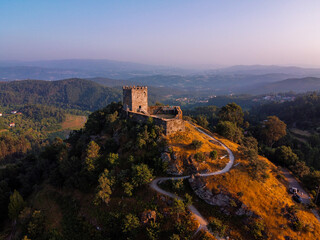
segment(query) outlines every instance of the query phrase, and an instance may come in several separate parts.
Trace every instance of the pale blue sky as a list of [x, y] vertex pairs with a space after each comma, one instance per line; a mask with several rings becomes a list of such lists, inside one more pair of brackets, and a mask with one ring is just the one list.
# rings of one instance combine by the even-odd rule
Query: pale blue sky
[[186, 66], [199, 65], [269, 64], [313, 66], [320, 66], [320, 0], [314, 0], [189, 0], [116, 0], [0, 0], [0, 60], [31, 60], [83, 58], [120, 60], [154, 64]]

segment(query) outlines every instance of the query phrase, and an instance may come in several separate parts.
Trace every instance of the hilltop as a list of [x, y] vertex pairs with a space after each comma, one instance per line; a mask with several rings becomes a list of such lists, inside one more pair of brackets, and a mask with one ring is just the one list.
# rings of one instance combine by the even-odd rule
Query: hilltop
[[[198, 130], [194, 125], [186, 123], [186, 131], [165, 137], [161, 134], [162, 130], [150, 120], [145, 123], [138, 123], [125, 118], [121, 114], [122, 105], [113, 103], [105, 108], [91, 114], [82, 130], [73, 132], [65, 142], [58, 139], [51, 145], [46, 147], [39, 155], [29, 156], [18, 165], [12, 165], [0, 170], [1, 182], [1, 219], [5, 220], [3, 236], [12, 232], [16, 236], [26, 235], [32, 239], [38, 236], [42, 239], [49, 239], [53, 237], [60, 239], [125, 239], [129, 237], [135, 239], [173, 239], [178, 236], [182, 239], [215, 239], [212, 235], [229, 236], [234, 239], [282, 239], [286, 236], [295, 239], [315, 239], [320, 233], [320, 226], [314, 215], [305, 208], [293, 202], [286, 189], [286, 185], [279, 170], [265, 158], [259, 156], [259, 162], [265, 167], [255, 169], [250, 161], [244, 157], [238, 145], [215, 134], [213, 136], [231, 150], [235, 156], [235, 161], [230, 171], [216, 176], [202, 177], [198, 174], [215, 172], [224, 168], [229, 161], [226, 148], [219, 143]], [[9, 202], [8, 191], [18, 190], [26, 201], [23, 213], [18, 219], [19, 225], [17, 232], [12, 230], [6, 216], [6, 206]], [[169, 180], [161, 183], [159, 187], [169, 192], [182, 196], [186, 201], [175, 200], [159, 193], [149, 187], [149, 182], [161, 176], [169, 176]], [[201, 213], [209, 224], [208, 228], [211, 233], [205, 233], [204, 228], [199, 232], [199, 224], [187, 208], [193, 202], [194, 207]], [[177, 176], [191, 176], [181, 180], [170, 180]]]
[[[313, 214], [293, 201], [287, 190], [287, 184], [279, 169], [266, 158], [259, 156], [259, 161], [264, 167], [263, 171], [255, 169], [250, 161], [243, 156], [239, 150], [239, 145], [234, 143], [215, 134], [211, 134], [217, 139], [228, 147], [235, 154], [235, 162], [230, 171], [224, 174], [206, 177], [196, 177], [191, 180], [184, 180], [185, 190], [198, 200], [193, 203], [203, 215], [210, 221], [221, 221], [223, 225], [227, 226], [226, 234], [234, 239], [261, 239], [254, 235], [259, 225], [260, 233], [262, 238], [269, 236], [272, 239], [285, 239], [285, 237], [291, 237], [291, 239], [316, 239], [320, 234], [320, 223]], [[194, 174], [198, 172], [206, 173], [223, 169], [229, 159], [219, 159], [227, 154], [221, 145], [209, 140], [207, 136], [200, 133], [191, 125], [188, 125], [184, 134], [175, 134], [170, 136], [168, 140], [172, 149], [170, 161], [171, 170], [175, 170], [174, 174], [187, 174], [182, 170], [186, 170]], [[194, 140], [203, 142], [202, 146], [196, 150], [189, 147]], [[211, 159], [209, 153], [214, 150], [218, 153], [216, 159]], [[199, 161], [195, 154], [204, 154], [205, 158]], [[295, 228], [298, 223], [302, 228], [309, 230], [298, 231]], [[247, 228], [243, 228], [243, 224], [247, 225]], [[184, 159], [188, 159], [187, 163]]]

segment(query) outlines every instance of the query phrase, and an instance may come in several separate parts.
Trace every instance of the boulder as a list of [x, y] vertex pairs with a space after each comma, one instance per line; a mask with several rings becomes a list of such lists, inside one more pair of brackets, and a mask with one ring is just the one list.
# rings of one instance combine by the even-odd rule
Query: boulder
[[171, 160], [170, 154], [166, 152], [162, 152], [164, 153], [161, 153], [161, 160], [164, 162], [170, 162]]

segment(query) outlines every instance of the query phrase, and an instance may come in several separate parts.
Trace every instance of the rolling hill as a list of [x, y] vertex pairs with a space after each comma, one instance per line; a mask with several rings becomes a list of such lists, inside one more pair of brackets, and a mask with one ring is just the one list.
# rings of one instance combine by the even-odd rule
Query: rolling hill
[[292, 78], [284, 80], [271, 83], [268, 83], [260, 84], [246, 90], [244, 90], [248, 93], [262, 94], [267, 93], [269, 93], [290, 92], [290, 91], [299, 93], [303, 92], [312, 91], [319, 91], [320, 89], [320, 78], [312, 77], [307, 77], [303, 78]]
[[101, 108], [114, 101], [118, 102], [121, 98], [121, 94], [118, 90], [107, 87], [105, 87], [91, 81], [80, 79], [65, 79], [67, 80], [53, 81], [29, 80], [6, 82], [0, 83], [0, 105], [39, 104], [53, 105], [65, 108], [72, 108], [92, 111]]

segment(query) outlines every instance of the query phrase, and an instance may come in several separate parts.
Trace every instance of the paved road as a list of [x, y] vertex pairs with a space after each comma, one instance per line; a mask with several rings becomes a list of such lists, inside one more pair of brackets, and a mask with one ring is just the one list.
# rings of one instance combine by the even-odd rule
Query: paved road
[[303, 204], [307, 204], [310, 203], [310, 197], [306, 191], [304, 190], [300, 184], [289, 171], [289, 170], [285, 168], [281, 168], [282, 173], [285, 177], [288, 183], [288, 187], [293, 187], [298, 189], [298, 195], [302, 198], [302, 202]]
[[[204, 177], [222, 174], [228, 172], [231, 168], [234, 162], [234, 156], [231, 150], [225, 145], [221, 142], [216, 139], [203, 131], [195, 126], [194, 127], [195, 129], [200, 132], [207, 136], [212, 140], [220, 144], [227, 150], [229, 157], [229, 161], [227, 165], [222, 170], [215, 172], [208, 173], [202, 174], [198, 174], [203, 177]], [[172, 193], [166, 191], [162, 189], [157, 184], [168, 180], [175, 180], [186, 179], [192, 177], [189, 175], [186, 176], [172, 177], [167, 177], [157, 178], [150, 183], [151, 188], [160, 193], [169, 197], [174, 198], [181, 200], [183, 200], [182, 198]], [[193, 205], [189, 205], [188, 208], [195, 218], [199, 224], [199, 227], [196, 233], [202, 229], [208, 230], [207, 228], [208, 222]]]
[[[310, 197], [308, 193], [304, 190], [300, 184], [296, 179], [289, 171], [289, 170], [285, 168], [281, 168], [282, 173], [285, 177], [288, 183], [288, 187], [293, 187], [298, 189], [299, 191], [299, 195], [302, 199], [302, 203], [305, 204], [309, 204], [310, 202]], [[320, 223], [320, 217], [317, 211], [318, 210], [313, 209], [312, 211], [315, 216], [318, 220]]]

